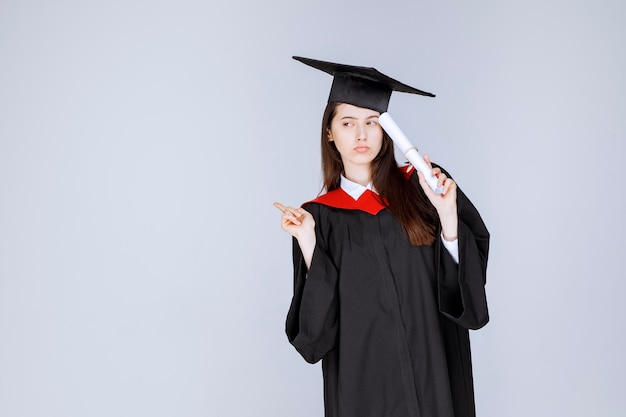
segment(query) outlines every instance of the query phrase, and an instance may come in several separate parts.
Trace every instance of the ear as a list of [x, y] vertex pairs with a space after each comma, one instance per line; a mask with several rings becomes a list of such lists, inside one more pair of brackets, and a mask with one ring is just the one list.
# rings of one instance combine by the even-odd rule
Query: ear
[[332, 142], [333, 140], [332, 135], [330, 129], [327, 129], [327, 137], [329, 142]]

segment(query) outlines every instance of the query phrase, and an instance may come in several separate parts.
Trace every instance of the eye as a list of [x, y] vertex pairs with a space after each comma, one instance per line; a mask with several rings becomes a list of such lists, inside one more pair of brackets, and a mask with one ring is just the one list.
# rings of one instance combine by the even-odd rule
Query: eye
[[348, 127], [352, 127], [354, 125], [353, 122], [352, 122], [347, 121], [343, 123], [343, 126]]
[[366, 123], [370, 126], [374, 126], [378, 125], [378, 122], [375, 120], [371, 120]]

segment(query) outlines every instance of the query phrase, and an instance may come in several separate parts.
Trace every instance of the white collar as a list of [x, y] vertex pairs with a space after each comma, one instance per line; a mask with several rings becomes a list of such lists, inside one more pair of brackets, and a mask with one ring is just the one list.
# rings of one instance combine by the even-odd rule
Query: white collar
[[341, 175], [341, 179], [340, 186], [346, 193], [352, 197], [355, 201], [359, 199], [362, 194], [368, 189], [376, 193], [376, 191], [372, 186], [371, 182], [364, 186], [360, 184], [354, 182], [346, 178], [345, 176]]

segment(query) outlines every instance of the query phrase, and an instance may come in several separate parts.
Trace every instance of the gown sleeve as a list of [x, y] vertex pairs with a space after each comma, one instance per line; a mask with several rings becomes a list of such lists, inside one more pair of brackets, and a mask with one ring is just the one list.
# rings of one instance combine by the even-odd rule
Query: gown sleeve
[[308, 271], [297, 240], [293, 238], [294, 292], [286, 322], [286, 331], [289, 341], [308, 363], [315, 363], [324, 357], [335, 345], [338, 328], [338, 271], [329, 255], [328, 249], [320, 232], [319, 215], [319, 205], [310, 205], [307, 209], [313, 216], [316, 222], [316, 243], [311, 262], [311, 266]]
[[472, 203], [461, 190], [457, 188], [459, 262], [457, 265], [438, 238], [437, 243], [437, 271], [439, 291], [439, 304], [441, 313], [462, 327], [469, 329], [478, 329], [484, 326], [489, 320], [485, 289], [489, 242], [489, 233], [480, 215]]

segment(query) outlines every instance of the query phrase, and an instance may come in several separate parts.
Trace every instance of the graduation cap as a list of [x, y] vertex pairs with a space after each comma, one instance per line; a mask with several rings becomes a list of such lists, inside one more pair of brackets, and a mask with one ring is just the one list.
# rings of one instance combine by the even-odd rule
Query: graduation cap
[[417, 89], [400, 82], [381, 73], [374, 68], [348, 65], [316, 60], [297, 56], [293, 56], [294, 59], [312, 67], [330, 74], [334, 77], [328, 102], [341, 102], [374, 110], [383, 113], [387, 111], [390, 98], [392, 91], [396, 91], [434, 97], [434, 94]]

